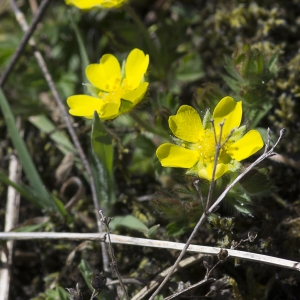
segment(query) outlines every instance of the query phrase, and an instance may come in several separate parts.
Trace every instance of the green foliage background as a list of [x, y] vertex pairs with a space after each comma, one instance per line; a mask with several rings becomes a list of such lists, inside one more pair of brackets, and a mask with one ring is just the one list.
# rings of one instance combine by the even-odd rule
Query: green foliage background
[[[98, 62], [103, 54], [112, 53], [122, 61], [133, 48], [139, 48], [150, 55], [150, 66], [147, 74], [150, 88], [143, 102], [130, 114], [104, 124], [112, 140], [109, 146], [114, 148], [113, 193], [108, 187], [110, 198], [100, 197], [100, 206], [106, 210], [107, 215], [117, 219], [112, 224], [113, 233], [184, 242], [202, 211], [194, 188], [182, 170], [163, 169], [155, 156], [157, 146], [171, 139], [167, 123], [169, 115], [175, 114], [181, 104], [193, 105], [203, 116], [207, 108], [212, 109], [223, 96], [228, 95], [244, 102], [244, 123], [250, 128], [257, 128], [265, 135], [267, 126], [272, 129], [274, 142], [282, 127], [288, 131], [276, 150], [283, 156], [280, 163], [268, 160], [231, 194], [217, 212], [219, 214], [202, 228], [194, 243], [214, 246], [229, 247], [232, 241], [247, 237], [249, 231], [259, 232], [255, 242], [243, 244], [241, 249], [299, 261], [300, 215], [299, 161], [300, 153], [300, 4], [299, 0], [226, 1], [182, 0], [149, 1], [131, 0], [129, 8], [105, 11], [93, 10], [84, 12], [65, 5], [63, 1], [52, 1], [34, 35], [39, 49], [45, 58], [51, 74], [62, 98], [84, 92], [84, 66], [89, 62]], [[20, 130], [32, 160], [47, 192], [45, 203], [51, 198], [60, 209], [53, 209], [42, 202], [25, 170], [19, 187], [22, 194], [19, 222], [24, 230], [83, 232], [97, 232], [91, 194], [86, 174], [68, 135], [65, 124], [33, 55], [32, 50], [28, 45], [2, 90], [14, 115], [22, 120]], [[87, 300], [90, 292], [83, 278], [91, 275], [91, 270], [103, 268], [99, 244], [90, 242], [79, 248], [70, 263], [66, 263], [67, 256], [78, 246], [77, 242], [54, 241], [16, 242], [15, 249], [10, 299], [67, 299], [63, 287], [74, 287], [78, 281]], [[227, 285], [216, 292], [216, 298], [225, 295], [223, 299], [298, 299], [300, 281], [299, 274], [292, 271], [246, 262], [234, 262], [230, 260], [217, 268], [212, 275], [218, 279], [227, 276]], [[159, 272], [173, 263], [177, 254], [171, 251], [121, 245], [115, 248], [121, 275], [141, 279], [145, 285]], [[7, 1], [0, 1], [0, 74], [5, 69], [23, 34], [18, 25]], [[4, 220], [9, 156], [17, 151], [2, 109], [0, 120], [0, 220]], [[61, 205], [71, 196], [61, 194], [61, 188], [73, 175], [81, 179], [84, 191], [79, 200], [68, 214]], [[91, 122], [78, 118], [73, 118], [79, 138], [87, 154], [92, 158], [90, 151]], [[178, 274], [173, 282], [200, 281], [205, 276], [205, 268], [200, 264]], [[29, 22], [34, 14], [28, 1], [17, 1]], [[76, 32], [77, 26], [88, 56], [83, 56]], [[216, 194], [227, 184], [229, 179], [225, 177], [217, 187]], [[210, 290], [206, 287], [195, 291], [195, 296], [204, 295]], [[140, 288], [130, 284], [128, 294], [132, 295]], [[204, 194], [208, 187], [201, 185]], [[2, 232], [4, 223], [0, 222]]]

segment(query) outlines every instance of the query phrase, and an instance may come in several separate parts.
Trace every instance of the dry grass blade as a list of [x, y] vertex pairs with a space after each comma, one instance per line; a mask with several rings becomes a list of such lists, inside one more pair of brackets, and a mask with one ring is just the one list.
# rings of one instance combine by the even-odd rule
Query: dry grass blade
[[[7, 266], [0, 269], [0, 299], [4, 300], [8, 300], [9, 295], [10, 281], [10, 268], [12, 264], [13, 256], [13, 241], [7, 241], [7, 253], [1, 252], [0, 254], [1, 262]], [[9, 186], [7, 193], [7, 200], [5, 218], [5, 231], [9, 231], [17, 225], [19, 210], [20, 195], [13, 187]], [[12, 155], [10, 160], [9, 171], [9, 179], [14, 182], [19, 182], [21, 173], [21, 168], [18, 160], [16, 156]]]

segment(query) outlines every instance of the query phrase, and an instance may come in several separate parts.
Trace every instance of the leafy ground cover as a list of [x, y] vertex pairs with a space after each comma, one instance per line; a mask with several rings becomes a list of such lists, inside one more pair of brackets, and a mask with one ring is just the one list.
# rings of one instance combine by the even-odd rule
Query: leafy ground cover
[[[133, 0], [118, 8], [82, 10], [61, 1], [51, 1], [34, 32], [35, 48], [27, 44], [6, 81], [1, 85], [0, 150], [0, 233], [5, 231], [4, 218], [8, 215], [6, 203], [12, 157], [16, 156], [22, 169], [15, 186], [21, 194], [19, 209], [13, 213], [18, 220], [13, 230], [18, 232], [97, 233], [101, 224], [100, 215], [96, 212], [97, 206], [103, 210], [106, 218], [113, 217], [109, 225], [111, 233], [124, 236], [185, 243], [205, 209], [200, 195], [206, 200], [211, 182], [194, 174], [186, 175], [186, 168], [163, 168], [156, 154], [157, 147], [165, 143], [172, 143], [182, 146], [169, 127], [168, 118], [175, 115], [182, 104], [192, 106], [204, 121], [207, 110], [213, 115], [214, 108], [224, 96], [229, 96], [243, 103], [243, 124], [247, 130], [258, 130], [265, 143], [268, 139], [267, 128], [271, 128], [271, 144], [275, 143], [283, 127], [287, 131], [275, 149], [277, 155], [266, 159], [251, 171], [229, 192], [216, 211], [209, 215], [192, 240], [192, 244], [240, 250], [299, 262], [300, 200], [299, 180], [300, 126], [299, 83], [300, 61], [300, 4], [298, 0], [284, 1], [220, 1], [145, 1]], [[90, 282], [101, 292], [97, 299], [126, 299], [118, 284], [102, 285], [102, 275], [107, 277], [107, 283], [117, 279], [117, 273], [105, 262], [103, 244], [93, 240], [41, 239], [14, 242], [12, 260], [9, 268], [11, 277], [9, 299], [77, 299], [75, 285], [79, 284], [83, 299], [90, 299], [93, 291]], [[177, 297], [203, 299], [298, 299], [300, 279], [298, 271], [257, 262], [206, 255], [192, 264], [181, 268], [157, 295], [155, 299], [163, 299], [173, 293], [203, 280], [208, 273], [211, 280]], [[36, 50], [43, 56], [65, 110], [69, 109], [66, 101], [69, 96], [91, 93], [85, 71], [88, 64], [97, 64], [103, 55], [110, 53], [121, 63], [135, 47], [142, 50], [151, 59], [143, 82], [150, 82], [145, 96], [133, 109], [126, 101], [122, 102], [124, 114], [104, 122], [97, 113], [89, 119], [67, 115], [87, 159], [91, 174], [87, 168], [63, 115], [36, 59]], [[159, 274], [173, 265], [179, 255], [179, 251], [118, 244], [113, 245], [116, 260], [130, 299]], [[16, 8], [21, 10], [30, 25], [43, 1], [15, 1], [0, 2], [0, 75], [4, 74], [24, 34], [15, 17]], [[229, 172], [217, 179], [212, 196], [213, 202], [229, 184], [263, 152], [261, 150], [240, 164], [235, 172]], [[8, 253], [6, 243], [1, 241], [1, 252]], [[183, 258], [190, 258], [196, 254], [189, 253]], [[1, 268], [6, 266], [3, 254]], [[95, 181], [95, 191], [91, 186], [91, 180]], [[150, 294], [138, 299], [150, 299]]]

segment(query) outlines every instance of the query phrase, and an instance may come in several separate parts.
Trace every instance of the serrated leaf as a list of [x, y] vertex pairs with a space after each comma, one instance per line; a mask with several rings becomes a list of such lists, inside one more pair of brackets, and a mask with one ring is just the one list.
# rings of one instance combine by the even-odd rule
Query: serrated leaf
[[272, 182], [263, 171], [262, 171], [255, 169], [251, 169], [240, 181], [240, 183], [247, 193], [251, 195], [257, 195], [265, 193], [272, 185], [273, 184]]
[[171, 236], [176, 237], [181, 235], [186, 232], [185, 222], [171, 222], [166, 226], [167, 232], [168, 235]]
[[231, 77], [226, 75], [222, 75], [223, 80], [224, 80], [231, 89], [236, 92], [239, 90], [239, 84], [237, 80]]

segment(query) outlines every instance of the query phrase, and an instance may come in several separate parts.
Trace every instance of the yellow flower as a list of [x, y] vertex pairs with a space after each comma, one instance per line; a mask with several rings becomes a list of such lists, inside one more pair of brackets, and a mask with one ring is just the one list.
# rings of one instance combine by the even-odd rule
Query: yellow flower
[[91, 84], [86, 85], [92, 96], [84, 95], [75, 95], [68, 98], [67, 103], [70, 108], [69, 113], [74, 116], [80, 116], [92, 119], [95, 110], [101, 119], [113, 119], [119, 115], [129, 111], [137, 104], [141, 101], [147, 90], [149, 83], [144, 81], [144, 76], [147, 70], [149, 62], [149, 56], [144, 54], [144, 52], [138, 49], [133, 49], [128, 56], [126, 61], [121, 68], [119, 63], [116, 57], [110, 54], [103, 55], [99, 64], [91, 64], [86, 69], [86, 75]]
[[[190, 106], [184, 105], [179, 108], [176, 115], [169, 118], [169, 127], [176, 138], [173, 139], [176, 144], [166, 143], [158, 147], [156, 154], [163, 167], [167, 167], [188, 168], [187, 174], [193, 174], [210, 181], [212, 180], [215, 152], [216, 154], [216, 141], [221, 140], [221, 147], [217, 162], [215, 177], [217, 179], [227, 172], [235, 172], [240, 166], [240, 161], [245, 159], [252, 155], [262, 148], [264, 143], [259, 132], [255, 130], [251, 130], [244, 135], [245, 130], [245, 126], [240, 126], [242, 115], [242, 102], [237, 102], [232, 98], [227, 96], [220, 100], [215, 108], [212, 117], [208, 111], [202, 122], [200, 117], [196, 110]], [[214, 125], [209, 121], [212, 119]], [[219, 125], [223, 123], [222, 129]]]
[[65, 0], [66, 4], [69, 5], [73, 5], [79, 8], [80, 9], [90, 9], [94, 7], [105, 8], [117, 8], [124, 4], [124, 2], [127, 0]]

